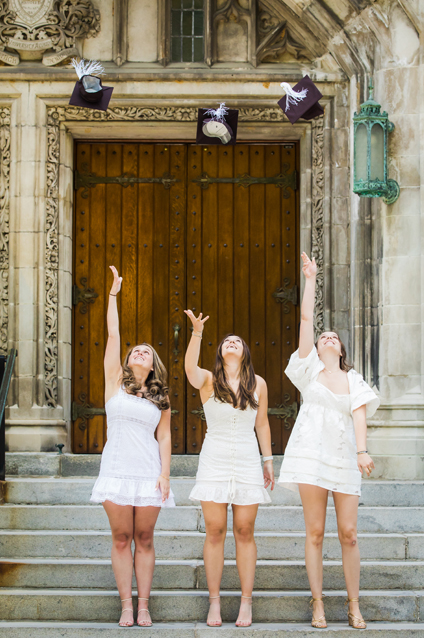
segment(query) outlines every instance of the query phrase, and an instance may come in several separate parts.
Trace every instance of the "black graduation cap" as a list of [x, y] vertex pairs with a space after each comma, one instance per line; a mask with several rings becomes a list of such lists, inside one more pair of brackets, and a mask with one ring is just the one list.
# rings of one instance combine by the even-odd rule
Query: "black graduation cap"
[[317, 101], [323, 97], [321, 93], [307, 74], [303, 79], [292, 88], [288, 83], [282, 82], [281, 86], [287, 94], [279, 100], [278, 104], [284, 112], [293, 125], [298, 119], [302, 118], [306, 120], [310, 120], [323, 114], [325, 109]]
[[221, 103], [218, 109], [198, 109], [198, 122], [196, 140], [196, 144], [210, 144], [217, 145], [222, 144], [227, 145], [236, 145], [236, 140], [238, 117], [238, 110], [233, 110], [225, 107], [225, 103]]
[[70, 105], [86, 107], [92, 109], [106, 111], [108, 107], [113, 91], [113, 87], [102, 86], [101, 80], [98, 76], [104, 72], [102, 65], [95, 61], [86, 61], [82, 58], [79, 62], [74, 58], [71, 63], [75, 69], [79, 79], [76, 83], [69, 103]]

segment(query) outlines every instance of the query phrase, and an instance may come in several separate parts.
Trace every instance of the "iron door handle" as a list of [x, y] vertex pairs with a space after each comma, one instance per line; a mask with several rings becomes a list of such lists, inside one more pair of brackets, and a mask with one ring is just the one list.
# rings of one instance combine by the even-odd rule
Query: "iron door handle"
[[178, 348], [179, 342], [179, 333], [181, 329], [181, 327], [177, 324], [176, 323], [173, 327], [174, 335], [174, 348], [173, 353], [176, 357], [180, 352]]

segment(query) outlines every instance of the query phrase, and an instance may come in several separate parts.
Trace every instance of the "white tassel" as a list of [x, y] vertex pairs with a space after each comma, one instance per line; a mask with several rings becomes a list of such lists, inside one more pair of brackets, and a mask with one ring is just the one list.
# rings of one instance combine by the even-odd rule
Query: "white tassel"
[[226, 106], [225, 108], [225, 103], [221, 103], [218, 109], [210, 109], [206, 111], [205, 115], [207, 115], [211, 117], [211, 119], [216, 121], [223, 122], [225, 121], [225, 117], [227, 114], [229, 110]]
[[287, 99], [286, 100], [286, 106], [285, 111], [289, 110], [291, 103], [295, 106], [306, 97], [308, 91], [309, 90], [305, 88], [298, 92], [294, 91], [289, 83], [284, 82], [279, 85], [282, 87], [286, 94]]
[[79, 79], [87, 75], [100, 75], [104, 73], [104, 69], [102, 65], [98, 62], [94, 60], [87, 60], [81, 59], [79, 62], [76, 58], [72, 58], [71, 64], [74, 68], [76, 72]]

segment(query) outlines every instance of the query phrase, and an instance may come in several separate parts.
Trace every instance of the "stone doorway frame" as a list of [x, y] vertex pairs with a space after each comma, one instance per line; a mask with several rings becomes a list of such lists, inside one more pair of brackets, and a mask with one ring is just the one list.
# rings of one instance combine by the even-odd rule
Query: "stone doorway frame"
[[[46, 131], [46, 145], [43, 154], [46, 158], [46, 185], [44, 226], [45, 232], [43, 284], [39, 298], [44, 324], [39, 327], [40, 356], [37, 361], [37, 375], [40, 380], [33, 403], [38, 409], [39, 419], [49, 425], [57, 424], [56, 433], [65, 426], [68, 450], [70, 441], [71, 400], [72, 296], [72, 250], [74, 141], [78, 139], [194, 141], [199, 99], [191, 99], [182, 106], [177, 105], [149, 106], [142, 102], [110, 108], [106, 113], [64, 105], [62, 101], [43, 100]], [[255, 142], [272, 141], [298, 141], [300, 148], [300, 239], [302, 248], [313, 253], [319, 265], [316, 324], [317, 330], [322, 330], [331, 312], [331, 284], [328, 267], [331, 226], [326, 220], [330, 218], [331, 200], [330, 186], [331, 164], [331, 128], [333, 101], [332, 97], [322, 100], [327, 107], [324, 117], [292, 126], [281, 110], [273, 104], [262, 103], [246, 106], [235, 104], [239, 109], [239, 140]], [[9, 424], [19, 423], [19, 403], [9, 409]]]

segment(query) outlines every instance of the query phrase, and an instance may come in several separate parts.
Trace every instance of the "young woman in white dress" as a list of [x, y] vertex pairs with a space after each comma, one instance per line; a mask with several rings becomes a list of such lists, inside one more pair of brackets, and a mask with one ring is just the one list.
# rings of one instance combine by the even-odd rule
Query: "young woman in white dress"
[[303, 253], [303, 270], [306, 280], [302, 303], [299, 348], [292, 356], [285, 372], [302, 394], [303, 402], [286, 449], [278, 483], [290, 489], [299, 489], [303, 507], [306, 530], [305, 561], [312, 594], [313, 613], [312, 627], [326, 628], [322, 592], [323, 571], [322, 553], [328, 493], [332, 492], [336, 513], [339, 539], [341, 543], [343, 566], [348, 596], [348, 624], [357, 629], [367, 628], [359, 609], [360, 556], [357, 541], [357, 518], [362, 472], [369, 477], [375, 465], [367, 452], [367, 429], [366, 418], [373, 416], [379, 405], [379, 399], [359, 374], [347, 365], [345, 348], [335, 332], [323, 332], [314, 346], [314, 328], [313, 324], [316, 272], [316, 263]]
[[[233, 511], [233, 529], [236, 546], [236, 559], [242, 593], [239, 613], [236, 625], [246, 627], [252, 623], [252, 596], [257, 555], [254, 533], [254, 527], [259, 504], [271, 502], [266, 489], [269, 485], [274, 489], [274, 476], [271, 449], [271, 436], [267, 413], [267, 387], [265, 381], [255, 374], [247, 344], [237, 335], [227, 335], [218, 347], [214, 372], [199, 368], [198, 363], [203, 329], [208, 317], [202, 319], [202, 313], [197, 319], [189, 309], [187, 314], [193, 325], [192, 335], [185, 358], [185, 367], [188, 379], [194, 388], [199, 389], [207, 424], [207, 431], [200, 455], [195, 485], [189, 499], [201, 502], [206, 528], [206, 538], [204, 546], [204, 561], [210, 600], [210, 606], [207, 621], [208, 626], [218, 626], [222, 624], [220, 608], [220, 586], [224, 564], [224, 545], [227, 527], [227, 508], [230, 503]], [[264, 467], [262, 472], [260, 456], [255, 430], [263, 453]]]
[[[153, 347], [145, 343], [130, 349], [121, 366], [119, 323], [116, 298], [121, 288], [122, 279], [112, 265], [114, 279], [110, 294], [107, 315], [108, 338], [104, 360], [105, 380], [105, 406], [107, 418], [107, 442], [102, 454], [100, 473], [94, 486], [90, 501], [102, 503], [109, 519], [112, 535], [112, 565], [122, 606], [119, 626], [132, 626], [134, 622], [132, 599], [132, 578], [134, 565], [138, 594], [137, 624], [141, 626], [152, 626], [148, 605], [155, 563], [153, 540], [154, 529], [161, 507], [171, 507], [175, 505], [170, 486], [171, 438], [170, 427], [171, 410], [168, 394], [166, 370]], [[133, 538], [135, 545], [134, 559], [131, 548]]]

